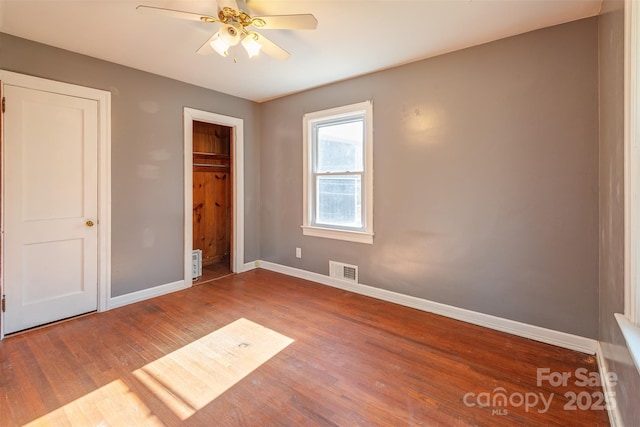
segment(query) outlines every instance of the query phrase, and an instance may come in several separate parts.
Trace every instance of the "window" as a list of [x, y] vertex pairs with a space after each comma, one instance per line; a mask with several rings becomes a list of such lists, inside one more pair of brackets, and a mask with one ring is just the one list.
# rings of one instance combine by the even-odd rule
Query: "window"
[[304, 202], [303, 235], [330, 238], [372, 244], [373, 234], [372, 116], [372, 105], [371, 100], [356, 104], [307, 114], [303, 117], [304, 141]]

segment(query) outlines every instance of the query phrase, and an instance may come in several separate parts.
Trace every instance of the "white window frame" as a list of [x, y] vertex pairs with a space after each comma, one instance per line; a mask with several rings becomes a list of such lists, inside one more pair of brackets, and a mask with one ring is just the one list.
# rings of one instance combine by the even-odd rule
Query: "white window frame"
[[[361, 243], [372, 244], [374, 235], [373, 226], [373, 106], [371, 100], [354, 104], [305, 114], [303, 118], [303, 223], [302, 227], [303, 235], [349, 241]], [[316, 124], [364, 115], [364, 171], [362, 175], [362, 195], [361, 204], [363, 212], [363, 229], [357, 230], [315, 224], [313, 215], [315, 207], [313, 168], [314, 155], [313, 150], [313, 133]]]
[[617, 313], [615, 315], [637, 369], [640, 370], [640, 228], [640, 120], [638, 116], [640, 109], [639, 85], [640, 61], [640, 34], [639, 30], [640, 22], [640, 5], [634, 0], [625, 0], [625, 72], [624, 163], [625, 237], [624, 250], [625, 254], [624, 261], [625, 303], [624, 314]]

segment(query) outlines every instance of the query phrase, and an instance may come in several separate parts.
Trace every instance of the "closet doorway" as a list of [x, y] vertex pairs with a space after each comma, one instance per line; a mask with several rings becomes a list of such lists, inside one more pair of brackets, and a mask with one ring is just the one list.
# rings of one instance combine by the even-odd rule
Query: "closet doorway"
[[233, 157], [232, 142], [233, 128], [223, 125], [198, 121], [193, 121], [193, 240], [192, 248], [202, 250], [202, 275], [193, 284], [201, 284], [231, 274], [232, 270], [232, 249], [231, 245], [233, 229]]

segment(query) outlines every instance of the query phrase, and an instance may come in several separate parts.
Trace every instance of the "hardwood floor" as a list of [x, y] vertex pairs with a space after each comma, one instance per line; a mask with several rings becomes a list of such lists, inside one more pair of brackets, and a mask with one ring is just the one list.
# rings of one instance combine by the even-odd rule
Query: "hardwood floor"
[[[577, 385], [576, 369], [598, 373], [594, 357], [521, 338], [263, 270], [255, 270], [154, 299], [6, 338], [0, 345], [0, 425], [89, 425], [102, 417], [111, 425], [266, 426], [497, 426], [513, 425], [606, 426], [608, 422], [606, 410], [582, 410], [578, 407], [602, 391], [601, 387]], [[275, 355], [242, 378], [229, 380], [232, 385], [201, 407], [193, 406], [183, 417], [140, 378], [139, 372], [154, 363], [162, 366], [166, 357], [180, 364], [182, 355], [205, 338], [242, 317], [294, 341], [273, 351]], [[548, 368], [549, 374], [570, 373], [567, 384], [554, 386], [545, 378], [538, 386], [538, 368]], [[188, 354], [191, 365], [206, 370], [208, 365]], [[169, 378], [155, 378], [164, 389], [171, 389]], [[191, 381], [188, 376], [166, 370], [168, 376]], [[189, 387], [202, 398], [209, 392], [194, 385]], [[201, 377], [200, 382], [214, 387], [215, 382]], [[571, 403], [571, 391], [583, 399]], [[175, 391], [174, 395], [188, 403], [188, 399]], [[551, 402], [548, 411], [540, 399]], [[577, 410], [564, 409], [576, 402]]]

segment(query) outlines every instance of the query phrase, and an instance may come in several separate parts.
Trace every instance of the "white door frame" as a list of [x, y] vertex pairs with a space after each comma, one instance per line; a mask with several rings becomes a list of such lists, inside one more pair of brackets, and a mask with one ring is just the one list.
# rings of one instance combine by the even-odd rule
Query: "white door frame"
[[184, 112], [184, 241], [184, 277], [185, 283], [192, 283], [193, 219], [193, 121], [198, 121], [226, 126], [232, 128], [232, 168], [233, 198], [232, 202], [233, 222], [233, 262], [231, 266], [232, 272], [241, 272], [244, 267], [244, 150], [243, 119], [237, 118], [185, 107]]
[[[16, 86], [37, 90], [62, 94], [89, 99], [97, 101], [98, 109], [98, 217], [96, 226], [98, 230], [98, 288], [97, 303], [98, 311], [106, 311], [111, 293], [111, 92], [25, 75], [4, 70], [0, 70], [0, 77], [3, 87], [7, 85]], [[4, 196], [4, 183], [5, 179], [3, 166], [2, 171], [2, 209], [1, 216], [3, 227], [6, 207]], [[4, 314], [2, 314], [2, 326], [0, 330], [0, 339], [4, 338]], [[2, 254], [4, 254], [4, 232], [1, 233], [0, 242]], [[2, 141], [2, 160], [4, 163], [4, 132], [5, 126], [1, 126], [3, 130]], [[4, 268], [0, 278], [2, 288], [4, 281]], [[8, 112], [12, 107], [9, 100], [6, 106]], [[4, 255], [1, 256], [0, 262], [4, 263]]]

